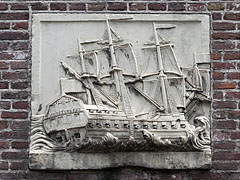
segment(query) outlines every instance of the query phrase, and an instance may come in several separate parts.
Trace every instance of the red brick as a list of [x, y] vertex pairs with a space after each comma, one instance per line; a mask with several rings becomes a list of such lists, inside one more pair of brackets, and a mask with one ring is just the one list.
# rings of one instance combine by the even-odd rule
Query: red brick
[[215, 152], [213, 155], [213, 160], [240, 160], [240, 154], [237, 152]]
[[3, 78], [6, 79], [13, 80], [22, 79], [26, 79], [27, 77], [27, 73], [25, 72], [3, 72]]
[[225, 97], [228, 99], [240, 99], [240, 92], [226, 92]]
[[216, 129], [222, 129], [231, 130], [235, 130], [236, 128], [236, 122], [232, 120], [227, 120], [223, 121], [213, 121], [213, 128]]
[[213, 98], [216, 99], [223, 99], [223, 93], [221, 92], [216, 92], [213, 94]]
[[5, 141], [0, 141], [0, 149], [8, 149], [9, 147], [9, 143]]
[[225, 119], [225, 117], [226, 119], [225, 112], [221, 111], [219, 112], [213, 112], [212, 117], [215, 119]]
[[215, 2], [213, 3], [209, 3], [208, 6], [208, 10], [211, 11], [219, 11], [224, 10], [224, 3]]
[[14, 61], [16, 62], [11, 62], [10, 65], [11, 69], [28, 69], [29, 65], [28, 67], [28, 62], [26, 61], [22, 61], [18, 62], [20, 61]]
[[12, 148], [15, 149], [28, 149], [29, 143], [27, 142], [15, 141], [11, 143]]
[[225, 140], [229, 139], [229, 132], [223, 132], [222, 129], [219, 133], [219, 131], [214, 131], [213, 134], [213, 139], [219, 141]]
[[214, 22], [213, 25], [213, 30], [235, 30], [235, 24], [234, 23], [224, 22]]
[[219, 53], [213, 52], [215, 53], [211, 53], [211, 59], [214, 60], [220, 60], [221, 58], [221, 54]]
[[6, 3], [0, 3], [0, 11], [8, 10], [8, 4]]
[[204, 11], [206, 8], [206, 4], [200, 3], [189, 3], [188, 7], [187, 8], [188, 11]]
[[0, 42], [0, 51], [3, 51], [8, 49], [9, 43], [7, 42]]
[[224, 73], [222, 72], [213, 72], [212, 77], [214, 80], [222, 80], [224, 77]]
[[33, 3], [31, 4], [32, 10], [48, 10], [47, 4], [39, 2], [35, 3]]
[[108, 3], [108, 8], [106, 9], [113, 11], [123, 11], [127, 9], [127, 4], [126, 3], [118, 2], [112, 2]]
[[11, 88], [14, 89], [25, 89], [29, 87], [29, 83], [27, 82], [15, 82], [11, 83]]
[[168, 10], [171, 11], [185, 11], [186, 9], [186, 4], [184, 3], [177, 2], [173, 3], [168, 3]]
[[50, 6], [51, 11], [52, 10], [65, 11], [66, 11], [66, 3], [51, 3]]
[[212, 35], [213, 39], [220, 39], [227, 40], [229, 39], [236, 40], [240, 39], [240, 32], [235, 32], [237, 33], [231, 32], [219, 32], [217, 33], [213, 33]]
[[221, 20], [222, 18], [222, 14], [220, 13], [212, 13], [212, 19], [215, 20]]
[[229, 111], [225, 112], [227, 113], [227, 118], [230, 119], [240, 119], [240, 111]]
[[8, 128], [8, 122], [6, 121], [2, 121], [1, 119], [0, 124], [0, 129], [2, 130]]
[[149, 3], [148, 6], [149, 11], [150, 10], [157, 11], [165, 11], [167, 7], [166, 3]]
[[234, 69], [235, 67], [234, 63], [228, 63], [216, 62], [214, 63], [213, 64], [213, 69], [217, 70], [222, 69]]
[[233, 140], [240, 139], [240, 132], [231, 132], [231, 139]]
[[0, 22], [0, 30], [5, 29], [9, 29], [10, 27], [10, 23], [6, 22]]
[[[5, 31], [7, 32], [0, 32], [0, 40], [28, 40], [29, 38], [29, 33], [27, 32], [9, 32]], [[0, 16], [1, 18], [1, 14]]]
[[29, 103], [28, 102], [24, 102], [20, 101], [21, 102], [14, 102], [12, 106], [13, 106], [14, 109], [29, 109], [30, 107]]
[[213, 142], [212, 144], [214, 149], [235, 149], [236, 147], [236, 143], [234, 142], [223, 141], [219, 142]]
[[129, 5], [129, 9], [132, 11], [137, 11], [146, 10], [146, 4], [144, 3], [130, 3]]
[[239, 21], [240, 19], [240, 13], [225, 13], [224, 18], [226, 20], [234, 20]]
[[15, 3], [11, 4], [11, 10], [28, 10], [28, 4], [24, 3]]
[[9, 87], [9, 83], [7, 82], [0, 82], [0, 89], [8, 89]]
[[224, 60], [240, 60], [240, 51], [238, 52], [228, 52], [224, 54]]
[[8, 64], [6, 62], [2, 61], [2, 63], [0, 60], [0, 70], [3, 69], [8, 69]]
[[230, 72], [232, 73], [228, 73], [228, 76], [227, 74], [228, 79], [233, 79], [240, 80], [240, 72]]
[[13, 170], [27, 170], [28, 168], [28, 163], [26, 162], [11, 162], [10, 169]]
[[12, 126], [11, 124], [11, 129], [15, 130], [20, 129], [18, 130], [28, 129], [29, 127], [29, 121], [13, 121]]
[[6, 101], [0, 101], [0, 109], [10, 109], [10, 102]]
[[27, 50], [28, 48], [28, 42], [13, 42], [11, 48], [13, 50]]
[[228, 82], [230, 83], [226, 82], [217, 82], [213, 84], [213, 88], [216, 89], [232, 89], [236, 88], [236, 84], [233, 82]]
[[192, 172], [192, 176], [191, 180], [220, 180], [221, 178], [220, 174], [218, 172], [202, 171], [194, 171]]
[[69, 10], [86, 10], [86, 4], [84, 3], [71, 3], [69, 8], [71, 9]]
[[105, 9], [105, 3], [88, 3], [88, 10], [91, 11], [101, 11]]
[[16, 13], [0, 13], [0, 20], [28, 20], [29, 18], [29, 13], [23, 12], [18, 12]]
[[8, 162], [0, 161], [0, 170], [8, 170]]
[[229, 42], [221, 42], [215, 41], [217, 42], [213, 42], [212, 45], [212, 49], [217, 50], [227, 50], [234, 49], [234, 45], [235, 47], [234, 43], [229, 43], [231, 42], [227, 43]]
[[5, 52], [0, 52], [0, 60], [9, 60], [13, 58], [15, 56], [11, 53]]
[[216, 101], [218, 102], [213, 102], [213, 108], [216, 109], [228, 108], [232, 109], [236, 109], [237, 105], [236, 102], [232, 101]]
[[227, 4], [227, 9], [226, 7], [227, 10], [240, 11], [240, 3], [232, 2], [228, 3]]
[[28, 22], [15, 22], [17, 23], [13, 23], [13, 27], [11, 27], [15, 30], [28, 29]]
[[238, 163], [236, 162], [214, 162], [212, 167], [214, 168], [212, 169], [219, 170], [237, 170], [238, 168]]
[[2, 158], [5, 159], [15, 159], [13, 160], [21, 159], [19, 160], [23, 159], [27, 159], [28, 156], [26, 152], [3, 152], [2, 154]]
[[25, 129], [24, 131], [20, 130], [22, 131], [8, 131], [0, 132], [0, 138], [3, 139], [9, 139], [24, 140], [28, 140], [29, 136], [29, 131], [28, 133]]
[[29, 96], [29, 92], [25, 91], [17, 92], [9, 92], [8, 91], [0, 93], [2, 94], [2, 99], [27, 99], [30, 95]]
[[26, 112], [15, 112], [3, 111], [1, 117], [1, 118], [6, 119], [10, 119], [8, 118], [15, 119], [26, 119], [28, 117], [28, 113]]

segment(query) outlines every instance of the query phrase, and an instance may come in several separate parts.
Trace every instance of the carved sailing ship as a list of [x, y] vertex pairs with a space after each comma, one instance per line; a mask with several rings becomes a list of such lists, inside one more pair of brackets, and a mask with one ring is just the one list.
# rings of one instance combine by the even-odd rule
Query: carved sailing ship
[[[46, 132], [51, 138], [60, 143], [66, 143], [73, 142], [80, 145], [85, 139], [90, 138], [95, 140], [110, 139], [125, 141], [139, 140], [156, 141], [163, 143], [170, 143], [180, 139], [187, 142], [193, 133], [195, 128], [186, 118], [186, 110], [197, 95], [202, 96], [208, 101], [207, 95], [204, 97], [201, 82], [201, 75], [196, 64], [193, 69], [194, 75], [194, 82], [189, 82], [185, 76], [177, 61], [172, 44], [159, 36], [158, 29], [164, 29], [175, 28], [175, 26], [166, 24], [162, 25], [153, 23], [153, 35], [147, 43], [141, 48], [149, 62], [144, 72], [140, 73], [138, 68], [138, 61], [135, 55], [131, 43], [124, 40], [110, 27], [108, 19], [106, 19], [106, 31], [101, 40], [89, 40], [82, 42], [78, 37], [78, 57], [70, 57], [74, 59], [75, 65], [71, 65], [67, 62], [60, 62], [68, 77], [61, 79], [61, 84], [62, 96], [48, 105], [47, 111], [43, 119], [43, 125]], [[186, 98], [186, 86], [190, 95]]]

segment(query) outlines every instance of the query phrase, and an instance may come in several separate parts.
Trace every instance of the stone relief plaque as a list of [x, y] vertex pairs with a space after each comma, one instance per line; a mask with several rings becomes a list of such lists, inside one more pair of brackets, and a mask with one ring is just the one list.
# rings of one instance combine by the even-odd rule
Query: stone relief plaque
[[210, 88], [209, 29], [209, 15], [171, 14], [150, 15], [136, 14], [33, 14], [32, 61], [32, 108], [30, 150], [30, 168], [35, 169], [96, 169], [123, 166], [136, 166], [163, 169], [209, 168], [211, 164], [210, 135]]

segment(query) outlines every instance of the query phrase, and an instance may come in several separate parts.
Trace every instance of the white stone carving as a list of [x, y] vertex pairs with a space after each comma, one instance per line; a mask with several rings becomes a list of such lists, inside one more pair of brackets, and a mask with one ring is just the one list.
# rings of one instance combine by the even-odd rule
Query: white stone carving
[[[32, 91], [33, 97], [32, 109], [31, 141], [30, 154], [61, 153], [103, 153], [131, 151], [136, 152], [163, 152], [167, 151], [190, 152], [204, 151], [203, 153], [210, 152], [210, 135], [209, 116], [210, 88], [208, 47], [203, 46], [205, 42], [196, 42], [186, 49], [194, 36], [186, 37], [179, 37], [174, 34], [184, 36], [183, 30], [193, 27], [191, 22], [199, 22], [199, 26], [205, 34], [199, 34], [197, 29], [194, 33], [196, 40], [209, 40], [207, 36], [208, 25], [200, 24], [208, 22], [207, 17], [203, 15], [181, 16], [169, 15], [162, 19], [156, 15], [100, 15], [80, 15], [78, 21], [83, 23], [72, 25], [74, 35], [64, 34], [70, 37], [66, 42], [71, 41], [75, 46], [68, 46], [61, 44], [56, 46], [62, 55], [60, 60], [49, 52], [53, 62], [48, 62], [53, 69], [49, 70], [43, 65], [47, 63], [43, 60], [41, 64], [33, 64], [33, 87]], [[36, 29], [40, 24], [39, 18], [43, 21], [48, 15], [34, 15], [35, 24], [33, 34], [37, 35]], [[44, 76], [40, 69], [45, 68], [50, 81], [43, 80]], [[137, 32], [140, 26], [148, 32], [141, 35]], [[35, 46], [33, 52], [33, 58], [40, 57]], [[51, 15], [52, 21], [57, 21], [57, 16]], [[43, 24], [42, 28], [48, 29], [52, 26]], [[62, 21], [71, 21], [71, 18], [66, 20], [64, 15]], [[78, 35], [73, 28], [79, 28]], [[182, 22], [189, 23], [188, 25], [178, 24]], [[93, 29], [92, 23], [99, 31]], [[42, 44], [44, 41], [44, 35], [42, 35]], [[32, 43], [38, 43], [35, 38]], [[39, 70], [34, 72], [34, 68]]]

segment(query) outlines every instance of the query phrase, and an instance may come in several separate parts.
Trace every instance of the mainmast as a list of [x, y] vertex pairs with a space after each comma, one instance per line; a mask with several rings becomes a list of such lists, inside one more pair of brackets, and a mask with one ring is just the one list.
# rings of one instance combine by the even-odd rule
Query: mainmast
[[153, 24], [154, 33], [155, 39], [155, 43], [157, 50], [157, 54], [158, 66], [160, 81], [161, 85], [161, 89], [163, 101], [163, 103], [165, 110], [168, 109], [168, 103], [166, 91], [166, 88], [164, 80], [166, 77], [165, 73], [164, 75], [164, 70], [163, 65], [161, 53], [160, 44], [158, 37], [156, 24], [154, 22]]

